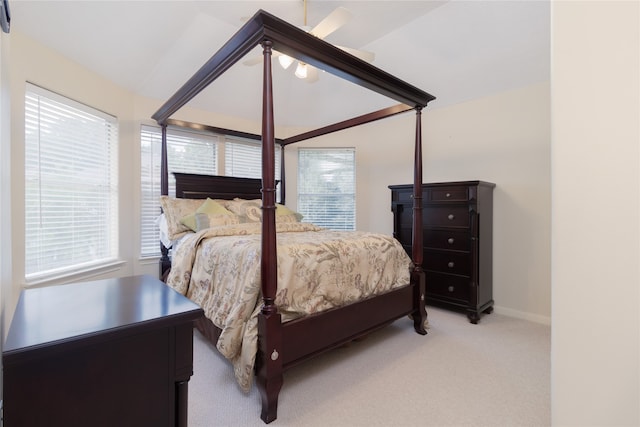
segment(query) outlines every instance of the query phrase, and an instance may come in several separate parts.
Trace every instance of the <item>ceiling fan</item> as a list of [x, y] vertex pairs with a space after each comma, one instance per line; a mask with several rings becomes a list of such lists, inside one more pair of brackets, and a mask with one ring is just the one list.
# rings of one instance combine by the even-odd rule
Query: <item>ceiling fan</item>
[[[335, 9], [314, 27], [307, 26], [307, 0], [303, 0], [304, 6], [304, 19], [303, 24], [300, 28], [312, 35], [321, 39], [323, 39], [346, 24], [352, 17], [351, 11], [341, 6]], [[294, 62], [297, 62], [295, 73], [296, 77], [303, 79], [307, 82], [312, 83], [318, 80], [318, 69], [310, 65], [275, 51], [273, 57], [277, 56], [280, 64], [284, 69], [288, 69]], [[375, 54], [371, 52], [335, 45], [337, 47], [358, 58], [371, 63], [375, 58]], [[262, 60], [262, 56], [246, 60], [242, 63], [249, 66], [259, 64]]]

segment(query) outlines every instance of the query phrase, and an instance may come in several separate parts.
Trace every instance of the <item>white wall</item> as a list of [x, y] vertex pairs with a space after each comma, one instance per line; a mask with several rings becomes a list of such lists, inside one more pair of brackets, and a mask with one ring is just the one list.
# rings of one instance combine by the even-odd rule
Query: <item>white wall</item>
[[607, 1], [575, 2], [552, 2], [552, 300], [552, 423], [559, 426], [640, 426], [640, 112], [640, 3]]
[[[5, 293], [9, 293], [11, 288], [12, 255], [11, 250], [11, 197], [10, 177], [11, 173], [10, 154], [10, 138], [11, 124], [8, 61], [10, 45], [8, 35], [0, 31], [0, 352], [4, 344], [5, 329], [8, 329], [4, 314], [6, 303]], [[4, 394], [0, 390], [0, 400]], [[2, 373], [0, 373], [0, 384], [2, 381]]]
[[[480, 179], [495, 182], [494, 199], [494, 296], [497, 311], [546, 323], [550, 322], [551, 307], [550, 284], [550, 113], [549, 84], [545, 83], [434, 111], [430, 117], [431, 125], [427, 124], [426, 175], [428, 181], [464, 179]], [[430, 138], [434, 142], [429, 146]]]
[[[3, 295], [6, 305], [5, 320], [8, 326], [20, 291], [24, 285], [24, 167], [24, 118], [24, 98], [26, 81], [32, 83], [103, 111], [119, 118], [119, 163], [120, 167], [119, 184], [119, 223], [120, 253], [122, 265], [103, 271], [80, 275], [47, 284], [133, 275], [134, 245], [130, 244], [129, 236], [133, 235], [137, 227], [137, 217], [131, 209], [131, 203], [139, 186], [137, 178], [139, 166], [133, 164], [132, 153], [138, 149], [134, 142], [134, 125], [132, 121], [133, 99], [132, 95], [112, 83], [66, 59], [12, 30], [10, 35], [11, 49], [8, 56], [10, 79], [9, 89], [11, 96], [10, 110], [11, 130], [10, 152], [11, 174], [9, 179], [2, 174], [3, 185], [9, 182], [11, 187], [11, 216], [10, 223], [12, 266], [10, 277], [2, 277]], [[7, 225], [3, 216], [3, 227]]]
[[[423, 182], [482, 180], [495, 183], [494, 198], [494, 277], [493, 291], [497, 312], [549, 324], [551, 313], [550, 267], [550, 113], [549, 82], [445, 108], [433, 109], [428, 107], [422, 112], [423, 158]], [[297, 147], [329, 146], [356, 147], [357, 229], [392, 233], [391, 194], [388, 185], [413, 183], [413, 158], [415, 127], [415, 113], [409, 112], [402, 115], [372, 123], [288, 147], [286, 156], [288, 195], [295, 196], [297, 161]], [[289, 197], [287, 203], [295, 208], [295, 197]]]

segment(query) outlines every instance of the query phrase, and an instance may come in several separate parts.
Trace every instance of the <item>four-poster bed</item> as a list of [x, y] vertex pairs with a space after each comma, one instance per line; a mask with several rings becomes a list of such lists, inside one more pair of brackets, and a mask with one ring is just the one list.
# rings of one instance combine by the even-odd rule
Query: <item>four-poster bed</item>
[[[255, 365], [256, 377], [262, 400], [261, 417], [267, 424], [276, 418], [278, 397], [284, 370], [308, 358], [356, 339], [407, 315], [412, 317], [415, 330], [420, 334], [426, 334], [425, 281], [422, 266], [422, 195], [420, 190], [422, 182], [421, 112], [433, 96], [333, 46], [266, 12], [260, 10], [171, 97], [152, 117], [163, 127], [162, 194], [168, 194], [168, 175], [166, 153], [166, 125], [175, 124], [170, 117], [258, 44], [263, 46], [262, 147], [262, 180], [176, 174], [176, 197], [200, 199], [208, 197], [214, 199], [261, 199], [260, 281], [262, 304], [257, 311], [257, 350]], [[286, 139], [277, 141], [283, 148], [290, 144], [391, 116], [413, 109], [416, 113], [414, 176], [415, 183], [413, 229], [412, 262], [407, 265], [409, 284], [355, 302], [284, 322], [276, 302], [279, 257], [276, 232], [281, 226], [276, 220], [274, 148], [275, 142], [271, 61], [273, 49], [402, 103], [401, 104]], [[222, 332], [210, 319], [202, 318], [197, 325], [204, 335], [215, 342]]]

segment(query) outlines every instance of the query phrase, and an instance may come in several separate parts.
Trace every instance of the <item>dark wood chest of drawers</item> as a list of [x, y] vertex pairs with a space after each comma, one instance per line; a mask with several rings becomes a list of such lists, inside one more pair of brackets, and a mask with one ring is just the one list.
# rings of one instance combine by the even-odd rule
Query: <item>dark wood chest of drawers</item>
[[[426, 303], [464, 311], [472, 323], [477, 323], [482, 312], [489, 313], [493, 310], [492, 281], [492, 232], [493, 190], [495, 184], [482, 181], [466, 181], [426, 184], [422, 185], [423, 223], [423, 268], [426, 273]], [[412, 243], [413, 185], [392, 185], [392, 209], [394, 216], [394, 237], [399, 240], [410, 255]]]

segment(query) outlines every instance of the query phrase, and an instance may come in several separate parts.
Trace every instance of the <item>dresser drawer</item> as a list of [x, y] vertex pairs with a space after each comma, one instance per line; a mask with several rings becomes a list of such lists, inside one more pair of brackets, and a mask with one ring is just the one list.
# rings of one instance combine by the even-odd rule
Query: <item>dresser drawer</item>
[[463, 251], [470, 251], [471, 249], [470, 233], [464, 231], [448, 230], [442, 230], [424, 229], [424, 246], [427, 248], [432, 248]]
[[427, 194], [426, 198], [426, 202], [452, 202], [469, 201], [469, 187], [465, 186], [449, 186], [447, 187], [439, 187], [429, 188]]
[[426, 271], [426, 287], [427, 301], [430, 296], [438, 297], [442, 297], [463, 302], [468, 302], [470, 297], [470, 292], [469, 288], [470, 282], [469, 278], [441, 273]]
[[411, 207], [413, 206], [413, 191], [411, 188], [410, 190], [406, 190], [394, 192], [392, 196], [392, 202], [396, 202], [405, 204], [408, 203], [410, 208]]
[[428, 270], [453, 274], [462, 275], [470, 277], [471, 273], [471, 260], [470, 253], [466, 252], [440, 251], [427, 250], [424, 253], [424, 258], [423, 263], [425, 270]]
[[466, 206], [434, 206], [432, 207], [425, 207], [423, 212], [424, 226], [431, 227], [461, 227], [468, 228], [470, 224], [470, 219], [469, 208]]

